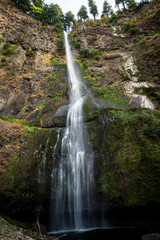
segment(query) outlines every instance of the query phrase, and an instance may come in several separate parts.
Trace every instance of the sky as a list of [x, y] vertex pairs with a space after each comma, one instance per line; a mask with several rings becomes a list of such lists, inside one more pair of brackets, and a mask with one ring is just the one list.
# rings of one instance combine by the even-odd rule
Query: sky
[[[77, 16], [77, 14], [81, 6], [84, 5], [88, 8], [88, 1], [89, 0], [45, 0], [45, 3], [49, 5], [49, 4], [53, 3], [54, 4], [58, 4], [61, 8], [64, 14], [65, 13], [69, 11], [72, 11], [76, 18]], [[99, 16], [100, 17], [102, 12], [103, 4], [104, 0], [95, 0], [95, 2], [98, 8]], [[115, 10], [115, 0], [108, 0], [107, 2], [114, 7]], [[89, 13], [89, 9], [88, 9], [88, 13]]]

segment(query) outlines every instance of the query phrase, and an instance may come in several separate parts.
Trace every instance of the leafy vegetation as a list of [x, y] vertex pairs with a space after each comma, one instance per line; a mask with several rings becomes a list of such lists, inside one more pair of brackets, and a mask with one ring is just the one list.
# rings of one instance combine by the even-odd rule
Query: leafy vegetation
[[98, 9], [94, 1], [95, 0], [88, 0], [88, 4], [90, 9], [90, 13], [94, 16], [93, 17], [95, 21], [97, 14], [98, 16]]
[[85, 58], [93, 58], [97, 60], [101, 59], [100, 58], [100, 54], [101, 54], [99, 50], [93, 49], [95, 50], [90, 50], [87, 48], [82, 50], [81, 51], [82, 57]]
[[8, 42], [6, 42], [3, 47], [2, 49], [2, 53], [4, 56], [8, 56], [13, 54], [15, 52], [16, 48], [16, 46], [11, 44]]
[[134, 34], [137, 32], [137, 29], [135, 25], [134, 24], [126, 23], [124, 27], [124, 31], [125, 33], [129, 33], [133, 35]]
[[113, 11], [111, 5], [105, 0], [103, 4], [103, 9], [101, 17], [107, 17], [108, 18], [110, 14], [111, 16], [113, 13]]
[[84, 21], [85, 23], [86, 19], [90, 18], [88, 17], [87, 8], [83, 5], [82, 5], [78, 13], [77, 14], [78, 18], [83, 21]]

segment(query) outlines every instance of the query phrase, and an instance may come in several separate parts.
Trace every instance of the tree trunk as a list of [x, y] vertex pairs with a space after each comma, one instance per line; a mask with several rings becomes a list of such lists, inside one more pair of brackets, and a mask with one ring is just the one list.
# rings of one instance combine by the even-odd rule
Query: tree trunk
[[122, 3], [124, 10], [126, 10], [125, 4], [123, 0]]

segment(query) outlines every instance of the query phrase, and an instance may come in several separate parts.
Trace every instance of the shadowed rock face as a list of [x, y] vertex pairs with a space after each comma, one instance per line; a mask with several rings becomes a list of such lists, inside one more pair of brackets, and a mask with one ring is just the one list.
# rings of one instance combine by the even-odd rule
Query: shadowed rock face
[[[97, 211], [100, 207], [105, 213], [107, 206], [111, 211], [116, 208], [122, 209], [158, 205], [160, 197], [159, 188], [159, 165], [160, 153], [159, 143], [160, 139], [159, 104], [160, 89], [159, 85], [160, 69], [159, 47], [160, 37], [158, 32], [159, 20], [159, 1], [155, 1], [149, 5], [145, 5], [139, 13], [124, 12], [112, 29], [106, 20], [78, 24], [70, 35], [72, 43], [80, 42], [80, 49], [73, 48], [73, 52], [81, 67], [84, 80], [90, 90], [83, 107], [85, 115], [85, 121], [89, 129], [89, 136], [95, 156], [96, 206]], [[46, 222], [50, 197], [50, 177], [53, 164], [53, 151], [57, 138], [57, 128], [66, 126], [66, 116], [69, 102], [68, 97], [67, 74], [66, 63], [64, 58], [65, 54], [63, 50], [59, 51], [57, 45], [58, 36], [52, 25], [44, 29], [40, 23], [16, 8], [13, 2], [8, 0], [0, 0], [0, 115], [5, 116], [13, 115], [15, 119], [0, 119], [0, 167], [1, 179], [0, 192], [2, 209], [6, 214], [10, 213], [14, 216], [22, 217], [22, 212], [26, 219], [35, 219], [35, 212], [42, 212], [42, 221]], [[44, 155], [46, 144], [50, 130], [53, 127], [48, 144], [45, 181], [44, 186], [38, 185], [37, 174], [38, 165]], [[41, 128], [34, 131], [14, 122], [17, 118], [26, 120], [30, 123]], [[125, 24], [131, 21], [137, 28], [136, 34], [124, 33]], [[60, 143], [55, 154], [54, 168], [60, 157]], [[89, 49], [91, 57], [85, 57], [83, 52], [85, 48]], [[10, 52], [7, 56], [5, 50]], [[152, 110], [142, 109], [147, 108]]]

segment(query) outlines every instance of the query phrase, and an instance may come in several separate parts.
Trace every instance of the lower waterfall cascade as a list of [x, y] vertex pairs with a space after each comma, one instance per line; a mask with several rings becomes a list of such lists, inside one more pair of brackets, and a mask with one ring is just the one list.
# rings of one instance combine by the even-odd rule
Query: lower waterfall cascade
[[[94, 185], [94, 171], [93, 164], [94, 156], [87, 135], [87, 129], [83, 122], [83, 105], [85, 98], [85, 94], [80, 92], [83, 87], [83, 85], [77, 75], [72, 58], [71, 50], [69, 45], [67, 33], [65, 31], [64, 33], [66, 53], [68, 72], [69, 86], [70, 90], [69, 95], [70, 99], [70, 103], [67, 115], [66, 128], [58, 130], [57, 141], [54, 147], [54, 152], [56, 152], [56, 147], [61, 138], [61, 155], [56, 168], [53, 169], [52, 174], [52, 183], [56, 181], [56, 190], [50, 189], [56, 195], [55, 200], [51, 204], [51, 213], [52, 211], [50, 232], [74, 231], [91, 228], [95, 228], [95, 222], [93, 214]], [[54, 162], [54, 155], [53, 160]]]

